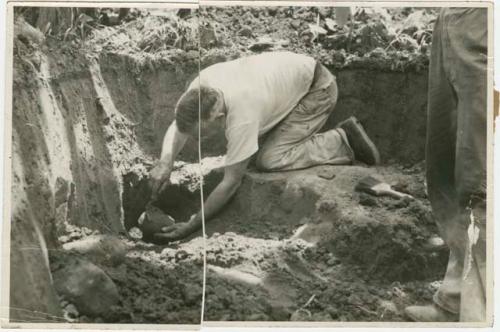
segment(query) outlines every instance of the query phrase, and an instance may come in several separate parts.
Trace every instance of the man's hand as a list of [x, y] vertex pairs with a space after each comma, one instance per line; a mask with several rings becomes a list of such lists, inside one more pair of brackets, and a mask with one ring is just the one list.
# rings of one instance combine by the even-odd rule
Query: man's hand
[[167, 242], [171, 242], [183, 239], [198, 229], [198, 224], [196, 215], [193, 215], [188, 222], [178, 223], [174, 224], [174, 225], [162, 228], [162, 233], [157, 233], [153, 236], [157, 239]]
[[152, 198], [151, 196], [152, 201], [156, 200], [160, 192], [165, 189], [165, 188], [170, 182], [170, 175], [172, 170], [168, 162], [162, 161], [160, 160], [156, 166], [150, 171], [150, 184], [152, 191]]

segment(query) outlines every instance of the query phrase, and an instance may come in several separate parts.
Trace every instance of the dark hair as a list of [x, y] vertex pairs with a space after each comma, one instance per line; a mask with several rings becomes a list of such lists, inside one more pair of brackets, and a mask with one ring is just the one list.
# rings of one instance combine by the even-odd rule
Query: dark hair
[[[177, 126], [180, 132], [187, 133], [198, 120], [199, 117], [198, 112], [200, 112], [200, 116], [202, 120], [208, 119], [211, 111], [217, 100], [218, 94], [216, 90], [205, 86], [194, 88], [189, 90], [182, 95], [176, 106], [175, 118]], [[201, 107], [198, 106], [201, 101]]]

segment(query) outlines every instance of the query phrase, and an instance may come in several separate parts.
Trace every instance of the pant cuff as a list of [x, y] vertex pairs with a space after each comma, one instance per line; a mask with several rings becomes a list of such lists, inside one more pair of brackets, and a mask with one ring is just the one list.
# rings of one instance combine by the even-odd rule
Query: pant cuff
[[438, 291], [434, 294], [433, 299], [434, 303], [439, 307], [444, 310], [450, 313], [459, 315], [460, 311], [460, 302], [455, 300], [448, 299], [444, 296]]
[[337, 128], [332, 129], [337, 131], [342, 139], [343, 143], [344, 143], [344, 147], [347, 151], [348, 155], [348, 157], [352, 163], [355, 160], [354, 156], [354, 152], [350, 145], [346, 134], [344, 130], [344, 129], [337, 127]]

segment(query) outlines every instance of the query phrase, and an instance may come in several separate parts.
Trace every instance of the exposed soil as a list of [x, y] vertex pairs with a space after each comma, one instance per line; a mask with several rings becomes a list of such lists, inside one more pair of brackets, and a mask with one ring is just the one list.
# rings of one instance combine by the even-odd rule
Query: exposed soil
[[[149, 200], [147, 174], [159, 154], [165, 130], [173, 120], [175, 103], [198, 71], [198, 52], [192, 41], [196, 38], [198, 18], [191, 13], [184, 18], [173, 12], [143, 16], [118, 26], [92, 30], [84, 39], [49, 36], [39, 43], [21, 34], [15, 40], [14, 54], [13, 167], [13, 193], [11, 296], [14, 320], [33, 321], [33, 314], [23, 315], [21, 310], [35, 311], [44, 302], [44, 313], [72, 322], [168, 323], [199, 324], [201, 306], [203, 250], [206, 243], [208, 272], [205, 314], [207, 320], [272, 320], [401, 321], [403, 305], [429, 301], [443, 273], [447, 252], [431, 253], [425, 250], [426, 240], [437, 232], [426, 200], [422, 167], [425, 130], [427, 36], [416, 36], [417, 46], [410, 42], [393, 50], [392, 33], [415, 28], [393, 25], [408, 18], [411, 13], [394, 12], [384, 21], [386, 31], [376, 29], [377, 14], [355, 14], [354, 43], [346, 54], [346, 39], [333, 43], [333, 38], [347, 33], [328, 26], [326, 19], [335, 13], [313, 9], [239, 9], [232, 11], [206, 8], [201, 18], [213, 18], [215, 23], [204, 25], [201, 66], [256, 52], [252, 46], [266, 36], [272, 40], [271, 49], [284, 48], [312, 55], [327, 64], [336, 75], [340, 93], [336, 109], [324, 129], [355, 113], [381, 151], [385, 166], [374, 168], [355, 166], [324, 166], [301, 171], [263, 174], [250, 170], [236, 196], [222, 213], [207, 224], [207, 242], [198, 233], [181, 243], [159, 246], [143, 242], [136, 222]], [[57, 254], [65, 244], [97, 234], [112, 234], [127, 247], [126, 257], [119, 266], [98, 265], [119, 289], [120, 303], [107, 312], [93, 317], [82, 316], [68, 301], [57, 297], [51, 286], [50, 270], [55, 269]], [[200, 207], [200, 166], [206, 195], [220, 179], [225, 143], [222, 132], [206, 134], [202, 140], [203, 162], [198, 166], [197, 142], [189, 141], [178, 161], [171, 185], [155, 204], [178, 221], [184, 221]], [[374, 173], [401, 191], [412, 194], [416, 200], [397, 200], [356, 193], [353, 188], [360, 178]], [[311, 40], [311, 24], [317, 25], [326, 30]], [[416, 31], [427, 31], [434, 11], [424, 12], [431, 17]], [[380, 48], [388, 51], [381, 55], [370, 50]], [[21, 249], [28, 246], [36, 249], [31, 254]], [[245, 18], [240, 23], [234, 21], [237, 13]], [[295, 28], [294, 20], [303, 22]], [[277, 43], [286, 38], [289, 44]]]
[[[430, 253], [424, 249], [426, 240], [437, 231], [433, 222], [425, 195], [421, 168], [405, 169], [398, 167], [367, 168], [360, 166], [323, 166], [304, 171], [270, 174], [250, 173], [229, 208], [208, 224], [207, 260], [210, 267], [207, 282], [207, 320], [286, 320], [395, 321], [406, 320], [401, 311], [405, 305], [429, 301], [437, 284], [430, 282], [440, 279], [443, 274], [447, 255], [446, 251]], [[417, 197], [411, 201], [369, 197], [352, 191], [359, 178], [369, 174], [376, 176]], [[325, 174], [334, 175], [334, 179], [325, 179]]]

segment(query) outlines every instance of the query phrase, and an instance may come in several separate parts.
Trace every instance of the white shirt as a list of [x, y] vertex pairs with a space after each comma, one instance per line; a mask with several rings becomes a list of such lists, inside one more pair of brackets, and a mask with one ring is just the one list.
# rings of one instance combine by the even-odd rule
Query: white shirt
[[227, 143], [226, 166], [232, 165], [251, 157], [258, 149], [258, 137], [266, 133], [286, 117], [304, 96], [308, 93], [312, 83], [316, 62], [313, 58], [303, 55], [287, 52], [269, 52], [242, 58], [227, 62], [212, 65], [201, 71], [199, 77], [192, 82], [189, 88], [200, 84], [220, 90], [223, 94], [227, 111], [226, 120], [226, 133]]

